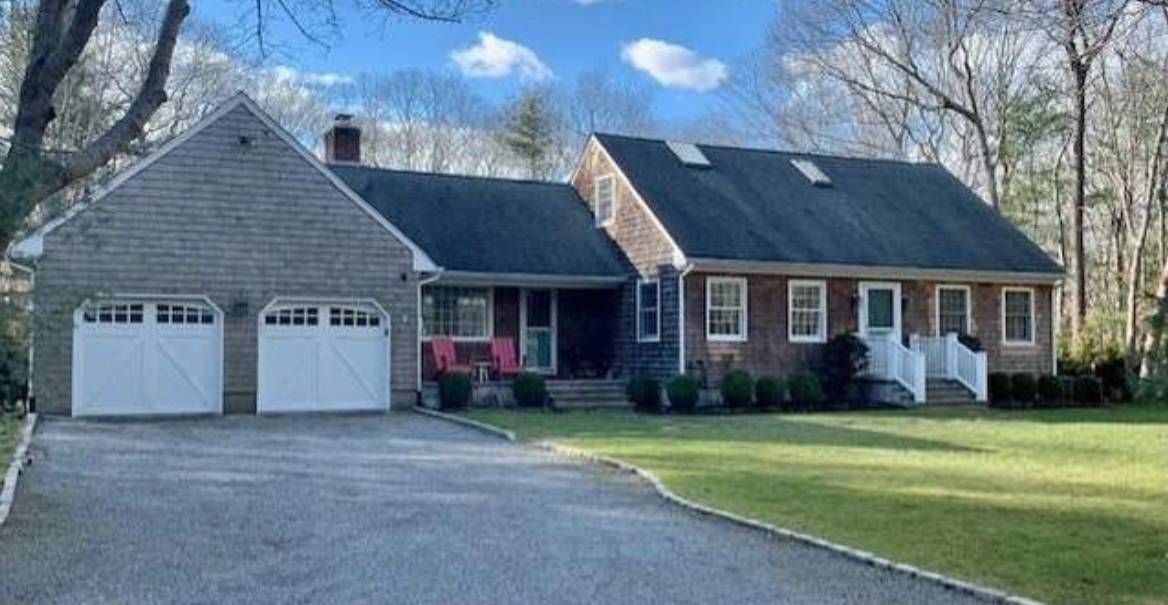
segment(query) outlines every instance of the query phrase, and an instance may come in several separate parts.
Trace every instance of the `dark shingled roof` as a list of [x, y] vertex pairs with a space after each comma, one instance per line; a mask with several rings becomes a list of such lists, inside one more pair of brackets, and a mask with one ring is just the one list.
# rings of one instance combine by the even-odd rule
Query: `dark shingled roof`
[[408, 172], [338, 164], [328, 167], [389, 221], [401, 230], [446, 270], [495, 273], [512, 273], [571, 276], [624, 276], [627, 272], [621, 253], [603, 231], [595, 228], [591, 214], [574, 189], [567, 184]]
[[[1062, 273], [1062, 268], [1023, 234], [941, 166], [929, 164], [838, 157], [704, 145], [698, 146], [712, 164], [709, 168], [684, 166], [663, 141], [598, 134], [599, 140], [688, 257], [698, 258], [1033, 273]], [[792, 159], [810, 159], [833, 181], [830, 187], [816, 187], [791, 164]]]

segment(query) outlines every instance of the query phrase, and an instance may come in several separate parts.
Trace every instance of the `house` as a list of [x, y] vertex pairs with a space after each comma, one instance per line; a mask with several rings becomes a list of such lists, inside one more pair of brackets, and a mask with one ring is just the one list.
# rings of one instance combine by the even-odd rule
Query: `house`
[[[242, 93], [106, 185], [87, 201], [16, 243], [8, 256], [34, 273], [31, 391], [40, 412], [79, 415], [249, 413], [401, 409], [413, 404], [436, 373], [428, 341], [450, 338], [460, 359], [485, 371], [491, 338], [511, 338], [528, 369], [559, 379], [614, 381], [642, 373], [664, 378], [691, 371], [711, 384], [730, 366], [779, 376], [813, 367], [827, 337], [838, 332], [858, 332], [871, 344], [871, 377], [918, 401], [927, 400], [926, 378], [947, 379], [983, 399], [987, 370], [1050, 372], [1054, 366], [1054, 288], [1062, 274], [1058, 265], [939, 166], [680, 144], [597, 134], [591, 138], [568, 184], [379, 170], [360, 165], [360, 130], [343, 118], [326, 134], [323, 160], [314, 156]], [[979, 338], [986, 351], [972, 351], [956, 338], [958, 332]]]

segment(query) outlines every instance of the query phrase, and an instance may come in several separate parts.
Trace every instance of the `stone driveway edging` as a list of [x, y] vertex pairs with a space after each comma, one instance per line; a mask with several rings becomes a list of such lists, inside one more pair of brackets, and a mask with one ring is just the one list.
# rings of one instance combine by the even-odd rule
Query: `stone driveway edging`
[[[696, 513], [721, 519], [767, 533], [773, 537], [789, 539], [827, 550], [862, 563], [930, 581], [959, 592], [994, 603], [1005, 605], [1046, 605], [1040, 601], [983, 586], [887, 559], [868, 552], [754, 519], [691, 501], [674, 493], [652, 472], [626, 462], [573, 447], [546, 440], [532, 444], [532, 446], [561, 456], [603, 465], [635, 475], [650, 484], [659, 496], [670, 502]], [[512, 442], [518, 442], [514, 433], [492, 425], [453, 414], [448, 414], [429, 409], [414, 407], [417, 412], [466, 426]]]
[[14, 451], [12, 460], [3, 479], [3, 486], [0, 490], [0, 525], [3, 525], [10, 513], [15, 497], [17, 482], [26, 462], [28, 449], [37, 420], [37, 414], [31, 413], [26, 415], [24, 423], [21, 429], [21, 437]]
[[518, 442], [518, 440], [513, 432], [485, 423], [454, 414], [450, 414], [429, 408], [418, 406], [414, 406], [413, 411], [419, 414], [440, 419], [467, 427], [510, 442]]

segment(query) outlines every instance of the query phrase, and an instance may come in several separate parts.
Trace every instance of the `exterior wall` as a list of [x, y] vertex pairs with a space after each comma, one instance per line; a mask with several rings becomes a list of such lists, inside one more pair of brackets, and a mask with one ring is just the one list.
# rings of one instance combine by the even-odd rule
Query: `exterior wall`
[[[686, 370], [706, 379], [709, 386], [715, 386], [729, 368], [743, 368], [757, 375], [785, 376], [795, 372], [813, 370], [822, 358], [822, 344], [788, 343], [787, 324], [787, 276], [766, 275], [705, 274], [695, 272], [686, 277]], [[971, 286], [972, 335], [978, 338], [987, 352], [989, 371], [1050, 373], [1053, 369], [1051, 286], [1034, 286], [1036, 327], [1035, 345], [1029, 346], [1004, 345], [1002, 341], [1001, 291], [1010, 284], [961, 284]], [[746, 342], [710, 342], [705, 335], [706, 275], [745, 277], [748, 282], [748, 337]], [[935, 334], [935, 282], [901, 280], [903, 337], [907, 339], [911, 334], [930, 335]], [[828, 335], [857, 331], [858, 327], [857, 291], [859, 279], [831, 278], [827, 280]]]
[[[593, 139], [585, 149], [579, 169], [571, 181], [590, 209], [594, 209], [594, 185], [596, 177], [608, 174], [614, 175], [614, 214], [612, 222], [603, 228], [617, 244], [638, 273], [620, 291], [613, 375], [624, 377], [643, 375], [666, 379], [677, 374], [679, 365], [678, 294], [677, 270], [674, 266], [674, 248], [666, 235], [655, 223], [634, 191], [597, 142]], [[636, 276], [661, 279], [661, 337], [657, 343], [641, 343], [637, 341], [636, 326]]]
[[[241, 104], [48, 235], [37, 267], [34, 296], [34, 390], [39, 411], [66, 415], [71, 409], [71, 360], [73, 311], [86, 299], [103, 294], [145, 294], [208, 295], [224, 312], [224, 405], [227, 412], [255, 412], [258, 312], [276, 297], [371, 298], [392, 314], [392, 396], [396, 409], [405, 409], [415, 398], [417, 358], [416, 282], [410, 250], [343, 194]], [[250, 137], [250, 145], [240, 145], [240, 136]]]

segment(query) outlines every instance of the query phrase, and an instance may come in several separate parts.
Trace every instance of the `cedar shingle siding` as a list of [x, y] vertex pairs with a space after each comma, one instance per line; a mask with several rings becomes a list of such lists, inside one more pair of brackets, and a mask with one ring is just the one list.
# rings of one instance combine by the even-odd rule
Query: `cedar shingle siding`
[[[677, 271], [673, 268], [674, 250], [666, 235], [654, 222], [629, 185], [598, 144], [593, 140], [586, 146], [580, 168], [571, 182], [590, 209], [594, 210], [594, 185], [596, 177], [613, 174], [615, 186], [613, 220], [604, 229], [622, 250], [639, 275], [631, 277], [630, 282], [621, 288], [619, 318], [615, 344], [616, 366], [621, 376], [650, 375], [664, 380], [677, 374], [679, 367]], [[659, 343], [638, 343], [636, 331], [636, 281], [640, 277], [661, 279], [661, 333]]]
[[[34, 387], [38, 410], [51, 413], [70, 413], [72, 313], [87, 297], [114, 293], [208, 295], [227, 315], [224, 327], [224, 404], [227, 412], [255, 411], [257, 315], [275, 297], [373, 298], [392, 315], [392, 396], [398, 410], [413, 400], [416, 384], [416, 283], [410, 250], [344, 195], [243, 105], [238, 106], [117, 188], [113, 192], [48, 235], [36, 269]], [[241, 136], [251, 137], [251, 146], [240, 145]]]

